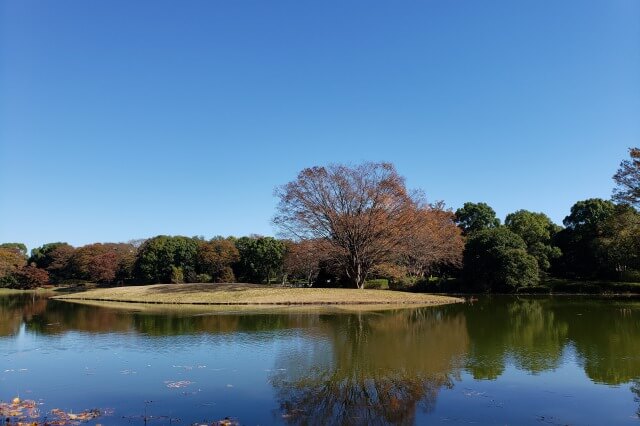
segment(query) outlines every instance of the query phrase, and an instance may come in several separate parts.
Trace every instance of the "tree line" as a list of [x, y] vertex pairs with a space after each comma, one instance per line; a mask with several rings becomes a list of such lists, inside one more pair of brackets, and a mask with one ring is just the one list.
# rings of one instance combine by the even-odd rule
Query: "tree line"
[[503, 224], [489, 204], [468, 202], [454, 212], [441, 202], [428, 203], [422, 191], [408, 191], [403, 180], [391, 163], [366, 163], [355, 166], [335, 165], [303, 169], [294, 180], [276, 189], [275, 195], [280, 200], [273, 221], [282, 238], [259, 236], [205, 238], [161, 235], [149, 239], [124, 243], [98, 243], [75, 247], [63, 242], [49, 243], [28, 252], [23, 243], [0, 244], [0, 287], [31, 288], [50, 283], [88, 281], [106, 285], [199, 282], [293, 283], [308, 286], [345, 286], [363, 288], [374, 279], [381, 279], [396, 287], [419, 287], [432, 277], [456, 279], [465, 290], [504, 292], [536, 287], [550, 277], [583, 280], [597, 279], [640, 282], [640, 148], [632, 148], [614, 176], [615, 185], [612, 200], [593, 198], [576, 202], [560, 226], [543, 213], [519, 210], [507, 215]]
[[271, 237], [256, 236], [234, 237], [217, 237], [207, 240], [201, 237], [170, 236], [160, 235], [152, 238], [124, 243], [96, 243], [78, 247], [62, 242], [49, 243], [33, 249], [28, 257], [25, 245], [12, 243], [0, 244], [0, 286], [18, 288], [31, 288], [50, 283], [55, 284], [81, 282], [91, 282], [107, 285], [198, 282], [206, 283], [242, 281], [256, 283], [267, 283], [282, 274], [287, 242]]

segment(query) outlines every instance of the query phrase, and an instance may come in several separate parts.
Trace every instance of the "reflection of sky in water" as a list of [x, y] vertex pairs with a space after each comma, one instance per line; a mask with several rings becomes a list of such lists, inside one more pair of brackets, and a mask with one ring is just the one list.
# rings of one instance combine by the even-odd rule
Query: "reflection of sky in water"
[[0, 398], [43, 399], [43, 412], [55, 408], [78, 411], [94, 407], [114, 409], [114, 417], [95, 420], [101, 424], [142, 424], [141, 414], [161, 416], [154, 424], [167, 424], [169, 418], [181, 419], [182, 424], [234, 416], [245, 424], [303, 423], [320, 424], [332, 423], [312, 415], [330, 415], [339, 422], [356, 424], [385, 418], [390, 422], [461, 424], [612, 424], [637, 423], [638, 403], [630, 389], [640, 370], [640, 337], [637, 302], [569, 302], [554, 300], [495, 299], [481, 304], [366, 314], [205, 316], [137, 314], [62, 304], [43, 305], [22, 319], [20, 306], [0, 307], [2, 317], [17, 320], [0, 339]]
[[[274, 372], [275, 360], [279, 353], [296, 350], [309, 344], [301, 332], [261, 332], [259, 337], [254, 334], [212, 335], [207, 334], [165, 337], [141, 336], [135, 333], [97, 334], [70, 332], [52, 337], [25, 332], [23, 327], [7, 351], [7, 338], [0, 345], [7, 371], [2, 371], [3, 397], [7, 399], [15, 394], [25, 398], [43, 398], [47, 409], [59, 407], [78, 411], [96, 406], [103, 408], [116, 408], [117, 416], [134, 416], [143, 414], [146, 405], [149, 414], [167, 416], [188, 420], [215, 420], [228, 416], [240, 417], [245, 422], [257, 422], [266, 417], [273, 418], [272, 388], [268, 379]], [[192, 382], [183, 387], [171, 388], [167, 385], [178, 382]]]

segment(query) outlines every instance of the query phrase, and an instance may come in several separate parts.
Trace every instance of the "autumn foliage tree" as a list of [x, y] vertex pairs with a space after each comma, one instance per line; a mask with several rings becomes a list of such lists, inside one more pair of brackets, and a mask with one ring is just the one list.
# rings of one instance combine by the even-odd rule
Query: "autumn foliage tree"
[[28, 264], [24, 244], [12, 243], [0, 245], [0, 287], [6, 287], [20, 289], [29, 289], [34, 288], [48, 284], [49, 280], [49, 276], [46, 270]]
[[232, 265], [240, 260], [240, 256], [237, 248], [232, 240], [218, 237], [207, 241], [199, 241], [197, 252], [197, 268], [199, 273], [207, 275], [214, 282], [235, 282], [235, 277], [232, 269]]
[[400, 264], [405, 266], [408, 275], [421, 279], [438, 267], [450, 267], [457, 268], [461, 266], [464, 243], [460, 229], [454, 222], [456, 216], [449, 210], [445, 209], [442, 203], [415, 208], [413, 232], [407, 234], [400, 248]]
[[47, 285], [49, 282], [49, 275], [46, 270], [39, 268], [34, 265], [28, 265], [21, 268], [15, 273], [16, 281], [15, 287], [21, 289], [33, 289]]
[[287, 242], [284, 263], [284, 269], [286, 274], [292, 278], [301, 278], [307, 286], [312, 286], [320, 271], [322, 264], [329, 259], [331, 248], [327, 241], [322, 239], [308, 239], [310, 240], [292, 241]]
[[19, 243], [14, 242], [10, 243], [4, 243], [0, 244], [0, 248], [8, 248], [17, 250], [25, 257], [27, 257], [27, 248], [25, 244], [23, 243]]
[[23, 253], [18, 248], [6, 247], [4, 248], [0, 248], [0, 287], [14, 287], [17, 283], [16, 273], [27, 264], [27, 260]]
[[415, 217], [422, 200], [407, 191], [404, 180], [390, 163], [365, 163], [354, 167], [335, 165], [308, 168], [301, 171], [295, 180], [277, 189], [276, 194], [280, 200], [274, 222], [285, 234], [296, 240], [322, 239], [330, 244], [332, 261], [340, 267], [348, 281], [356, 288], [364, 288], [365, 281], [374, 268], [396, 258], [407, 238], [419, 229], [419, 222]]
[[110, 283], [123, 282], [131, 277], [133, 265], [135, 261], [136, 251], [132, 245], [123, 243], [95, 243], [78, 248], [73, 254], [70, 260], [74, 273], [77, 278], [99, 283]]
[[61, 282], [67, 279], [73, 278], [73, 271], [70, 260], [76, 249], [67, 243], [59, 242], [45, 244], [32, 250], [29, 260], [29, 264], [34, 264], [36, 267], [44, 269], [49, 273], [51, 281], [55, 283]]

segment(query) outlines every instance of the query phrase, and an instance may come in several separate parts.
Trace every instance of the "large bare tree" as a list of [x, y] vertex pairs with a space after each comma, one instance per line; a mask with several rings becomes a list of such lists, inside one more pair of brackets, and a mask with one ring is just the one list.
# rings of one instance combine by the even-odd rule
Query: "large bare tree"
[[294, 181], [276, 189], [276, 194], [280, 199], [274, 222], [284, 234], [298, 240], [313, 239], [322, 239], [330, 243], [332, 250], [332, 259], [337, 262], [353, 285], [358, 288], [363, 288], [366, 279], [372, 268], [392, 258], [405, 239], [412, 231], [415, 225], [414, 214], [417, 203], [407, 191], [403, 180], [391, 163], [365, 163], [354, 167], [342, 165], [331, 165], [327, 167], [313, 167], [302, 170]]

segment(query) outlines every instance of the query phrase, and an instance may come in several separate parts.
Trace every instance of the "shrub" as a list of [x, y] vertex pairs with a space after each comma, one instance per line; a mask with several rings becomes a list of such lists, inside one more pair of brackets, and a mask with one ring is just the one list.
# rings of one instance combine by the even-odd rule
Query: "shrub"
[[370, 280], [366, 280], [364, 287], [366, 289], [389, 289], [389, 281], [386, 279], [374, 279]]
[[201, 274], [197, 274], [195, 278], [195, 282], [200, 283], [211, 283], [213, 280], [210, 274], [202, 273]]

